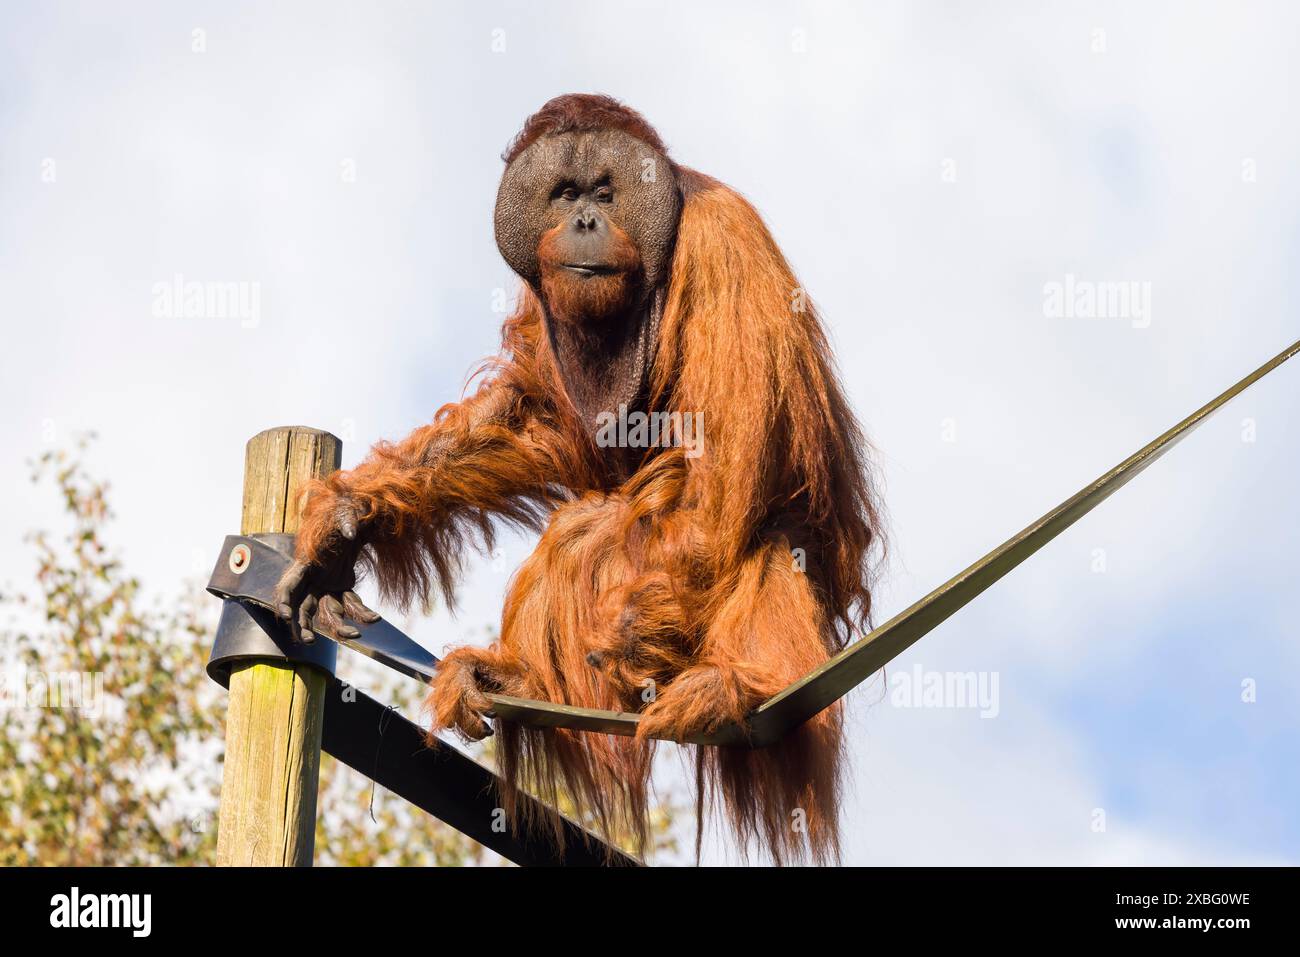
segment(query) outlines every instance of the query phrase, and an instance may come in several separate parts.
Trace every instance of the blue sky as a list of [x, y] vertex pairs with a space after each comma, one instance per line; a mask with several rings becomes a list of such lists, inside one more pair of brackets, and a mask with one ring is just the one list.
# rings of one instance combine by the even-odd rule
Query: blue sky
[[[0, 582], [30, 575], [21, 534], [53, 520], [56, 505], [26, 484], [22, 461], [88, 428], [101, 434], [93, 463], [114, 480], [118, 541], [130, 566], [162, 595], [209, 568], [217, 542], [237, 526], [243, 441], [266, 426], [303, 422], [342, 434], [349, 465], [376, 439], [400, 437], [458, 394], [468, 370], [496, 345], [499, 297], [516, 287], [492, 240], [491, 213], [502, 149], [528, 112], [562, 91], [608, 91], [646, 113], [679, 160], [725, 180], [755, 201], [825, 317], [851, 399], [878, 450], [895, 549], [878, 600], [885, 616], [901, 609], [1296, 339], [1300, 201], [1293, 45], [1300, 10], [1289, 4], [769, 3], [409, 3], [56, 3], [0, 9], [0, 288], [5, 306], [6, 354], [0, 385], [0, 464], [12, 499], [0, 518]], [[999, 674], [1000, 713], [895, 707], [879, 678], [852, 699], [854, 789], [843, 811], [850, 863], [1235, 863], [1300, 861], [1300, 676], [1295, 594], [1300, 408], [1299, 367], [1283, 367], [890, 668]], [[408, 629], [434, 649], [484, 637], [527, 540], [506, 540], [501, 561], [475, 563], [458, 612], [411, 620]], [[152, 288], [179, 273], [189, 280], [258, 284], [259, 322], [154, 316]], [[1066, 278], [1149, 284], [1150, 321], [1050, 318], [1043, 288]], [[723, 841], [710, 842], [708, 860], [729, 860]]]

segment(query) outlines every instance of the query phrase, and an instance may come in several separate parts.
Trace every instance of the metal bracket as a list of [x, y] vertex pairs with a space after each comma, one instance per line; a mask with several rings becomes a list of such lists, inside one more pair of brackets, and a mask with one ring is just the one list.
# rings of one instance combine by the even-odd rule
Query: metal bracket
[[228, 536], [207, 587], [209, 592], [225, 599], [207, 668], [208, 676], [228, 689], [231, 669], [236, 662], [243, 660], [278, 660], [311, 665], [332, 676], [336, 672], [337, 646], [332, 642], [322, 641], [306, 644], [295, 641], [265, 602], [251, 599], [252, 594], [272, 594], [277, 581], [276, 568], [283, 569], [286, 556], [291, 556], [294, 536], [279, 534], [249, 536]]

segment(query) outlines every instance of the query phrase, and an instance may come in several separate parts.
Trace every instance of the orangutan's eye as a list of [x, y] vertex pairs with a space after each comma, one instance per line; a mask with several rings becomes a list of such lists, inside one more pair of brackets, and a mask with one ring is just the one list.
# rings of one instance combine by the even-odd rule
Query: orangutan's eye
[[574, 202], [579, 198], [580, 192], [572, 181], [562, 181], [555, 186], [551, 194], [551, 201], [563, 200], [567, 202]]

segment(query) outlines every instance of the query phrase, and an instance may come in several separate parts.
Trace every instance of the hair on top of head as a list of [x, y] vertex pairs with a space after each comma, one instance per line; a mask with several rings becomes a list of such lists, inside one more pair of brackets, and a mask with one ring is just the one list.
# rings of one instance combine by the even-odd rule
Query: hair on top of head
[[551, 99], [529, 118], [501, 156], [508, 165], [538, 139], [545, 135], [606, 130], [619, 130], [644, 142], [666, 156], [668, 151], [656, 131], [641, 114], [611, 97], [603, 94], [568, 94]]

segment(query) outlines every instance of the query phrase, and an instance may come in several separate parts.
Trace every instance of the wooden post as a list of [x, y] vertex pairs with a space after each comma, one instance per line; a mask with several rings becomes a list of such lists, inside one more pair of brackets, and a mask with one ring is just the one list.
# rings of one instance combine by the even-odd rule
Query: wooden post
[[[216, 862], [221, 866], [310, 866], [312, 862], [326, 675], [312, 666], [267, 660], [237, 664], [231, 672]], [[247, 444], [240, 534], [295, 532], [299, 527], [298, 492], [308, 480], [324, 476], [340, 467], [341, 442], [334, 434], [297, 426], [271, 429], [254, 436]]]

